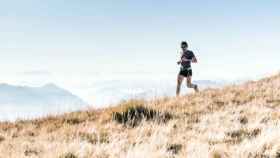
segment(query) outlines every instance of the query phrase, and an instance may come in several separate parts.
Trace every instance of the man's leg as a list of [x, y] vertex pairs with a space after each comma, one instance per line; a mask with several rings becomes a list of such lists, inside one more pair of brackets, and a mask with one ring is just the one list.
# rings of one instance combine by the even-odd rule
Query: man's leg
[[192, 84], [192, 76], [188, 76], [190, 77], [187, 77], [187, 87], [189, 88], [193, 88], [196, 92], [200, 91], [198, 89], [198, 87], [196, 84]]
[[179, 75], [178, 75], [177, 79], [177, 83], [176, 96], [179, 96], [180, 94], [181, 85], [184, 78], [183, 76]]

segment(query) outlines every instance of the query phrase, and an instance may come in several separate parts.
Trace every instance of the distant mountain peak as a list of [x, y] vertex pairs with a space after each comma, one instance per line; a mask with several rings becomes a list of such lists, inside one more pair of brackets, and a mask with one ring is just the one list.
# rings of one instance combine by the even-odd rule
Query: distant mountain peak
[[64, 89], [53, 83], [49, 83], [47, 84], [46, 84], [41, 87], [36, 87], [39, 88], [51, 90], [67, 91], [67, 90]]
[[[21, 117], [22, 116], [27, 116], [25, 117], [31, 116], [47, 114], [52, 113], [67, 112], [84, 108], [88, 106], [88, 104], [80, 98], [67, 90], [63, 89], [52, 83], [50, 83], [40, 87], [20, 86], [11, 85], [3, 83], [5, 84], [0, 84], [0, 107], [2, 110], [0, 113], [0, 118], [5, 119], [5, 115], [15, 119], [18, 117], [11, 114], [16, 114]], [[6, 113], [5, 111], [6, 108]]]
[[46, 84], [42, 87], [55, 88], [61, 88], [56, 85], [57, 84], [52, 83], [48, 83]]

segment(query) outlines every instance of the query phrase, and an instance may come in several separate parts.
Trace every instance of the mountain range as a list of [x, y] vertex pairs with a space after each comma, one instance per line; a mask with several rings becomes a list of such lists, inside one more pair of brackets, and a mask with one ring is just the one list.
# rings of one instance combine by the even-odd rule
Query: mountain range
[[80, 109], [87, 106], [87, 103], [77, 96], [66, 90], [61, 88], [54, 84], [47, 84], [41, 87], [18, 86], [6, 84], [0, 84], [0, 109], [1, 107], [0, 115], [0, 119], [7, 119], [12, 120], [17, 118], [39, 116], [52, 113], [57, 113], [71, 111]]

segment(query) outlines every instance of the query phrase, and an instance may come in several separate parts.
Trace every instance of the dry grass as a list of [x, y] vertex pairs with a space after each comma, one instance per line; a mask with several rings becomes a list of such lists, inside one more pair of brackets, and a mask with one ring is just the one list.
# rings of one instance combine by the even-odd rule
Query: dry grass
[[[179, 157], [200, 158], [225, 158], [229, 157], [236, 158], [251, 158], [280, 157], [280, 75], [276, 75], [256, 82], [249, 82], [242, 85], [234, 85], [225, 87], [222, 89], [207, 89], [199, 93], [175, 98], [164, 98], [151, 101], [139, 100], [132, 100], [120, 103], [114, 107], [98, 110], [92, 110], [69, 113], [61, 116], [50, 116], [43, 119], [19, 121], [12, 123], [6, 122], [0, 123], [0, 158], [4, 158], [9, 157], [14, 158], [31, 157], [54, 158], [113, 158], [117, 157], [136, 158], [175, 158]], [[165, 114], [172, 116], [166, 121], [158, 121], [166, 119]], [[132, 124], [126, 123], [132, 120]]]

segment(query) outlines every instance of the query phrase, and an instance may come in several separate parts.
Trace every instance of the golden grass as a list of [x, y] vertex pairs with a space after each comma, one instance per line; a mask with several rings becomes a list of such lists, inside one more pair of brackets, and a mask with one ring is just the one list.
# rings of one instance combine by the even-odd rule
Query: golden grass
[[[280, 75], [276, 75], [256, 82], [251, 81], [241, 85], [233, 85], [225, 87], [221, 89], [207, 89], [199, 93], [178, 97], [166, 97], [150, 101], [140, 100], [136, 100], [124, 101], [113, 107], [102, 109], [92, 109], [85, 111], [74, 112], [58, 116], [51, 116], [39, 119], [31, 120], [19, 120], [14, 123], [6, 122], [0, 123], [0, 158], [38, 157], [47, 158], [111, 158], [119, 157], [134, 158], [175, 158], [179, 157], [198, 158], [224, 158], [228, 157], [239, 158], [247, 158], [280, 157]], [[137, 126], [128, 126], [113, 119], [113, 115], [117, 113], [124, 114], [129, 108], [136, 108], [140, 106], [148, 110], [153, 110], [157, 113], [170, 113], [172, 116], [171, 120], [160, 123], [154, 119], [144, 119], [137, 122]]]

